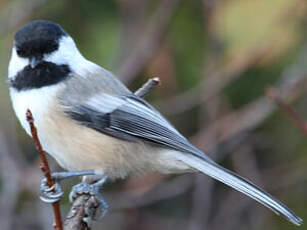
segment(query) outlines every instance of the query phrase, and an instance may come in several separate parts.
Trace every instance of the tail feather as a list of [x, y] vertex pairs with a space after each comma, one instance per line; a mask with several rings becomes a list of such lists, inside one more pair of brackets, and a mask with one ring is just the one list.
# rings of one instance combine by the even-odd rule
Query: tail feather
[[300, 226], [303, 222], [303, 220], [281, 202], [263, 190], [247, 180], [224, 168], [212, 161], [208, 161], [199, 157], [188, 154], [176, 154], [176, 158], [181, 161], [187, 164], [191, 167], [231, 187], [241, 192], [259, 202], [273, 211], [277, 214], [284, 216], [288, 220], [294, 224]]

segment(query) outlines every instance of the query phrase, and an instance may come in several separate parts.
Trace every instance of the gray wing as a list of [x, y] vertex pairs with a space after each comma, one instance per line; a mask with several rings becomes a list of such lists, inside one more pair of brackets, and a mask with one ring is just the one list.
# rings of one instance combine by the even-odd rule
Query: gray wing
[[[194, 168], [232, 187], [256, 200], [269, 208], [278, 214], [282, 215], [294, 224], [300, 225], [303, 220], [294, 213], [283, 204], [264, 191], [245, 179], [226, 169], [218, 165], [203, 153], [191, 144], [157, 111], [146, 102], [140, 98], [132, 94], [124, 97], [101, 93], [90, 98], [84, 103], [72, 107], [67, 112], [72, 118], [83, 124], [100, 132], [130, 141], [134, 141], [143, 140], [159, 144], [185, 153], [189, 153], [197, 157], [186, 154], [178, 154], [178, 159], [181, 159]], [[199, 158], [203, 159], [202, 162]]]
[[88, 99], [85, 103], [77, 105], [66, 111], [73, 119], [89, 127], [106, 134], [130, 141], [144, 140], [172, 148], [176, 150], [190, 153], [201, 157], [211, 161], [212, 160], [195, 147], [172, 126], [162, 115], [144, 100], [132, 94], [125, 96], [118, 96], [102, 93], [101, 93]]

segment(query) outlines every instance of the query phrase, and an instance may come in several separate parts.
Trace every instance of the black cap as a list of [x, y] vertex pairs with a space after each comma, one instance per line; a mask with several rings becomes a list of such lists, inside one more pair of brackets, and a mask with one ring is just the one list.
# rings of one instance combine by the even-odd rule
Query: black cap
[[44, 54], [50, 53], [58, 49], [59, 43], [59, 39], [64, 36], [68, 35], [61, 26], [55, 23], [49, 21], [43, 20], [37, 20], [39, 21], [34, 21], [24, 26], [20, 29], [17, 32], [14, 39], [15, 41], [15, 45], [17, 50], [17, 54], [22, 57], [38, 57]]

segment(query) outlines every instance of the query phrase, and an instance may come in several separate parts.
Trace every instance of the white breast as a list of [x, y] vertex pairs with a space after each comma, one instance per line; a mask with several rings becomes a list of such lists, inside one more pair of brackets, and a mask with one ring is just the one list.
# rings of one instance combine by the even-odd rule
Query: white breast
[[28, 122], [26, 120], [26, 112], [29, 108], [32, 113], [36, 126], [39, 126], [39, 124], [47, 115], [48, 108], [52, 101], [56, 99], [56, 94], [60, 88], [60, 85], [56, 85], [54, 86], [50, 86], [39, 89], [35, 89], [23, 91], [18, 91], [12, 88], [11, 87], [10, 92], [13, 108], [22, 126], [30, 136], [30, 130]]

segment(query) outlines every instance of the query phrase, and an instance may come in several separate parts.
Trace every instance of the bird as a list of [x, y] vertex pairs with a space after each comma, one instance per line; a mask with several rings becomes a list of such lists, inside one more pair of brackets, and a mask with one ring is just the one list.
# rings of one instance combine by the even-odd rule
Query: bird
[[[25, 131], [31, 136], [30, 128], [26, 120], [26, 115], [27, 108], [32, 112], [40, 141], [45, 151], [53, 157], [66, 172], [51, 174], [57, 182], [66, 177], [77, 176], [83, 176], [82, 182], [74, 186], [70, 195], [72, 201], [77, 195], [90, 191], [100, 197], [101, 206], [107, 207], [107, 203], [103, 199], [99, 192], [105, 181], [153, 172], [165, 174], [194, 173], [199, 172], [207, 175], [229, 186], [259, 202], [277, 214], [282, 216], [295, 225], [301, 225], [303, 220], [280, 201], [249, 181], [216, 163], [203, 152], [193, 145], [159, 112], [146, 101], [130, 91], [115, 75], [96, 64], [86, 59], [80, 52], [71, 36], [58, 24], [45, 20], [36, 20], [25, 25], [16, 32], [8, 69], [9, 88], [13, 108], [17, 117]], [[59, 185], [57, 191], [50, 191], [43, 179], [41, 187], [43, 200], [47, 202], [54, 202], [59, 200], [63, 194]]]

